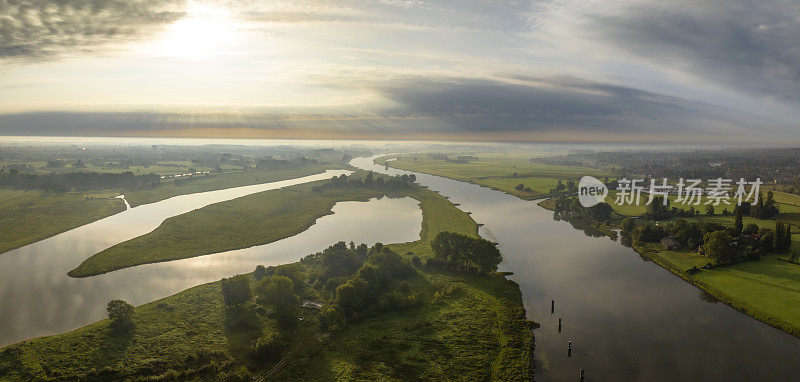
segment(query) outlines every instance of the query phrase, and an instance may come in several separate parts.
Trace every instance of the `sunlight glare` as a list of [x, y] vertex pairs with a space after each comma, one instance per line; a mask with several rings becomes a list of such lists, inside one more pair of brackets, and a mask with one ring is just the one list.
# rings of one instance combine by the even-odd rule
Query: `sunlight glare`
[[190, 2], [187, 12], [187, 16], [169, 25], [163, 33], [161, 38], [156, 41], [152, 51], [156, 54], [165, 57], [188, 58], [205, 58], [226, 53], [231, 44], [237, 40], [237, 22], [231, 16], [227, 9], [217, 6], [200, 2]]

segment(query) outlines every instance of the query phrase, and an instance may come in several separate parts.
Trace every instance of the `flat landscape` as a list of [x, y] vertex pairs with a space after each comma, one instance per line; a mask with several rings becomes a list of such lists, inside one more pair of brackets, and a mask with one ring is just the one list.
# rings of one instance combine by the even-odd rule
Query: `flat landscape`
[[[291, 329], [278, 325], [271, 314], [267, 314], [252, 301], [237, 310], [224, 306], [220, 282], [205, 284], [136, 308], [132, 316], [133, 330], [121, 334], [106, 320], [63, 334], [26, 341], [0, 350], [0, 375], [3, 379], [20, 380], [44, 378], [112, 378], [155, 376], [159, 378], [245, 378], [266, 375], [279, 380], [286, 378], [307, 380], [364, 379], [398, 380], [439, 378], [521, 380], [531, 377], [532, 326], [525, 320], [519, 288], [499, 274], [475, 275], [439, 270], [419, 265], [413, 268], [413, 273], [396, 281], [386, 293], [412, 294], [417, 304], [402, 309], [403, 313], [373, 309], [362, 319], [353, 321], [333, 333], [320, 332], [319, 311], [303, 308], [294, 313], [306, 318]], [[418, 199], [424, 216], [419, 241], [388, 246], [393, 252], [400, 253], [404, 262], [411, 263], [412, 257], [425, 261], [432, 258], [431, 241], [441, 232], [448, 231], [477, 238], [477, 224], [466, 214], [438, 194], [416, 185], [394, 191]], [[332, 295], [312, 283], [316, 268], [310, 259], [293, 265], [301, 273], [287, 273], [304, 285], [301, 299], [333, 303]], [[321, 211], [329, 209], [331, 197], [361, 198], [372, 194], [346, 186], [320, 192], [330, 197], [309, 200]], [[259, 341], [271, 341], [278, 338], [285, 339], [268, 358], [253, 358], [253, 345]], [[281, 196], [298, 204], [309, 195], [303, 185]], [[236, 208], [213, 209], [221, 220], [241, 214]], [[260, 232], [265, 227], [254, 225], [243, 229], [245, 234]], [[270, 191], [246, 197], [255, 200], [276, 194]], [[241, 199], [222, 203], [220, 207], [247, 203]], [[247, 274], [248, 283], [257, 290], [255, 276]]]
[[[569, 180], [578, 181], [581, 176], [589, 175], [601, 178], [609, 176], [608, 172], [588, 167], [553, 165], [539, 163], [531, 161], [531, 156], [524, 154], [510, 154], [482, 153], [471, 155], [475, 159], [469, 159], [463, 163], [436, 157], [432, 157], [428, 154], [420, 153], [379, 158], [376, 163], [400, 169], [431, 174], [485, 186], [508, 193], [527, 200], [548, 196], [560, 181], [564, 184]], [[386, 159], [398, 158], [387, 163]], [[450, 155], [454, 159], [459, 155]], [[517, 189], [521, 183], [523, 188]]]

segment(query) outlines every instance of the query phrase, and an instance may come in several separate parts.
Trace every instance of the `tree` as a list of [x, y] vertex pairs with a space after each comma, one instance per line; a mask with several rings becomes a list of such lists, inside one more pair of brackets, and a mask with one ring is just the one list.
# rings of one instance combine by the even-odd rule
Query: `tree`
[[713, 205], [710, 204], [706, 206], [706, 215], [713, 215], [715, 214], [715, 210]]
[[235, 309], [239, 309], [248, 301], [249, 301], [252, 295], [250, 285], [250, 281], [246, 275], [238, 275], [230, 278], [223, 278], [221, 281], [221, 287], [223, 296], [223, 300], [226, 305]]
[[750, 235], [758, 233], [759, 229], [758, 225], [754, 223], [750, 223], [743, 229], [742, 233], [746, 235]]
[[134, 311], [134, 307], [130, 304], [122, 300], [113, 300], [108, 303], [107, 308], [108, 316], [112, 322], [112, 326], [116, 329], [129, 328], [132, 324], [132, 318]]
[[255, 269], [253, 273], [253, 276], [256, 281], [260, 281], [262, 279], [267, 276], [267, 268], [262, 265], [258, 265]]
[[786, 226], [784, 245], [784, 250], [789, 250], [791, 246], [792, 241], [791, 240], [791, 227], [788, 223]]
[[622, 220], [621, 224], [621, 228], [622, 232], [628, 234], [632, 232], [636, 225], [634, 219], [630, 218], [626, 218]]
[[336, 287], [335, 302], [338, 307], [340, 307], [342, 314], [347, 317], [350, 317], [362, 307], [361, 300], [355, 287], [352, 283], [348, 282]]
[[776, 224], [773, 237], [773, 249], [778, 252], [782, 251], [784, 246], [783, 242], [785, 239], [785, 233], [784, 226], [783, 222], [777, 221]]
[[276, 275], [263, 279], [257, 286], [257, 292], [261, 303], [273, 307], [277, 310], [285, 310], [294, 307], [297, 303], [297, 297], [294, 292], [294, 287], [293, 282], [289, 277]]
[[525, 188], [524, 184], [521, 183], [519, 184], [514, 188], [519, 191], [520, 191], [524, 189]]
[[587, 213], [588, 217], [598, 222], [607, 221], [610, 217], [613, 209], [608, 203], [602, 202], [587, 209]]
[[738, 235], [741, 235], [743, 230], [743, 220], [742, 213], [740, 209], [737, 209], [736, 211], [735, 230]]
[[715, 259], [717, 263], [724, 264], [729, 262], [732, 260], [734, 253], [733, 249], [730, 245], [730, 237], [726, 229], [712, 232], [706, 234], [704, 238], [703, 250], [706, 256], [710, 258]]

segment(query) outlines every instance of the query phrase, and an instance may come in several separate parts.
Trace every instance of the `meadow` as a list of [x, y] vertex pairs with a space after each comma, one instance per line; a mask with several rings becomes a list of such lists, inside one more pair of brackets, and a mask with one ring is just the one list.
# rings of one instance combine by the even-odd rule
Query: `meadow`
[[120, 199], [113, 199], [116, 193], [93, 192], [89, 193], [75, 192], [60, 193], [37, 190], [0, 189], [0, 254], [47, 238], [80, 226], [125, 210], [124, 202]]

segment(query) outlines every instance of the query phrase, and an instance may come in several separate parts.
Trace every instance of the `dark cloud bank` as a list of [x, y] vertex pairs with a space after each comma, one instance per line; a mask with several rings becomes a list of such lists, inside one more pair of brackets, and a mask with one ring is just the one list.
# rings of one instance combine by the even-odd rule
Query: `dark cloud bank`
[[427, 134], [453, 134], [504, 133], [504, 139], [540, 132], [569, 131], [591, 135], [606, 134], [708, 135], [723, 132], [729, 134], [733, 131], [759, 131], [764, 121], [751, 116], [692, 101], [660, 95], [635, 89], [569, 78], [545, 79], [518, 75], [506, 76], [507, 80], [482, 80], [459, 78], [410, 78], [375, 85], [384, 96], [397, 102], [400, 106], [371, 114], [333, 114], [266, 112], [230, 113], [170, 113], [148, 112], [126, 113], [83, 113], [61, 112], [23, 113], [0, 116], [0, 135], [49, 135], [56, 134], [81, 135], [86, 130], [112, 136], [121, 132], [241, 127], [270, 130], [298, 129], [298, 135], [302, 136], [302, 129], [326, 129], [332, 133], [363, 134], [379, 132], [391, 135], [414, 133], [423, 136]]

